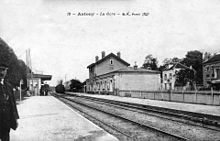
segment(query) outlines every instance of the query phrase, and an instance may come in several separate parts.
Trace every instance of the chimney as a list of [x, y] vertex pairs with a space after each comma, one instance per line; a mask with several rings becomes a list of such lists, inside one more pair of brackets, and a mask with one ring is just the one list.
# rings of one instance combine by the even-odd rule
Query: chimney
[[121, 57], [121, 53], [119, 52], [117, 52], [117, 55], [120, 59]]
[[96, 62], [100, 59], [99, 58], [97, 55], [95, 58], [95, 62]]
[[134, 70], [137, 70], [138, 67], [135, 60]]
[[106, 57], [105, 56], [105, 51], [102, 51], [102, 58]]

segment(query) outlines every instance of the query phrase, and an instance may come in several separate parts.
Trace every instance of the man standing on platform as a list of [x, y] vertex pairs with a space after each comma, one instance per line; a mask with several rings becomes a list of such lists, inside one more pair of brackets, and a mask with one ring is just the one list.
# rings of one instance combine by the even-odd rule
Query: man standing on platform
[[12, 127], [15, 131], [18, 125], [17, 120], [19, 118], [15, 100], [13, 90], [11, 86], [5, 79], [5, 77], [7, 73], [7, 67], [3, 65], [0, 65], [0, 141], [9, 141], [10, 139], [10, 130]]

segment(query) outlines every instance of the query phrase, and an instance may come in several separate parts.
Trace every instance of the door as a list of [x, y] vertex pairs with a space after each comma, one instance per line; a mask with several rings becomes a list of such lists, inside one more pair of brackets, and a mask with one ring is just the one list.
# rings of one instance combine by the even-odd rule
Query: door
[[110, 89], [109, 87], [110, 90], [108, 91], [113, 92], [113, 83], [111, 79], [110, 82]]

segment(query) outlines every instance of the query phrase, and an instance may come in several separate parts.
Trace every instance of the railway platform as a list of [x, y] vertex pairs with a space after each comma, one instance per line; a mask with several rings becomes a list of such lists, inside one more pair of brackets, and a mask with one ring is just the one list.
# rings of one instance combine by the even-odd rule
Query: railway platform
[[67, 106], [52, 96], [32, 96], [18, 103], [17, 105], [20, 118], [18, 121], [19, 126], [16, 131], [11, 130], [10, 135], [11, 141], [74, 141], [117, 141], [118, 139], [112, 135], [108, 133], [85, 118], [78, 113]]
[[79, 95], [84, 95], [93, 97], [106, 99], [119, 101], [126, 102], [135, 103], [140, 104], [153, 106], [166, 108], [171, 109], [186, 111], [192, 112], [195, 113], [200, 113], [209, 115], [213, 115], [218, 116], [220, 117], [220, 106], [207, 105], [197, 104], [193, 104], [185, 103], [175, 102], [163, 101], [157, 100], [143, 99], [137, 98], [125, 97], [109, 95], [104, 95], [92, 94], [80, 93], [76, 93]]

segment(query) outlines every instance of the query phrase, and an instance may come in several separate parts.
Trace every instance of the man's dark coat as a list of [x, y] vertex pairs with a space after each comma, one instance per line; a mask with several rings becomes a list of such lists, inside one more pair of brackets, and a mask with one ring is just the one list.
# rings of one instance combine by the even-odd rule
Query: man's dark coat
[[[16, 130], [17, 126], [17, 121], [16, 121], [19, 117], [18, 113], [15, 99], [12, 87], [11, 86], [9, 83], [5, 82], [4, 85], [0, 84], [1, 90], [2, 88], [4, 92], [8, 97], [8, 107], [9, 109], [5, 111], [10, 111], [8, 112], [3, 116], [4, 115], [0, 115], [1, 117], [0, 116], [1, 122], [3, 121], [6, 122], [7, 123], [0, 123], [1, 124], [5, 126], [7, 125], [9, 127], [2, 127], [5, 128], [9, 128], [9, 129], [11, 128], [15, 130]], [[3, 119], [3, 120], [1, 118], [6, 118], [8, 119]], [[2, 93], [2, 92], [0, 93], [1, 95]]]

